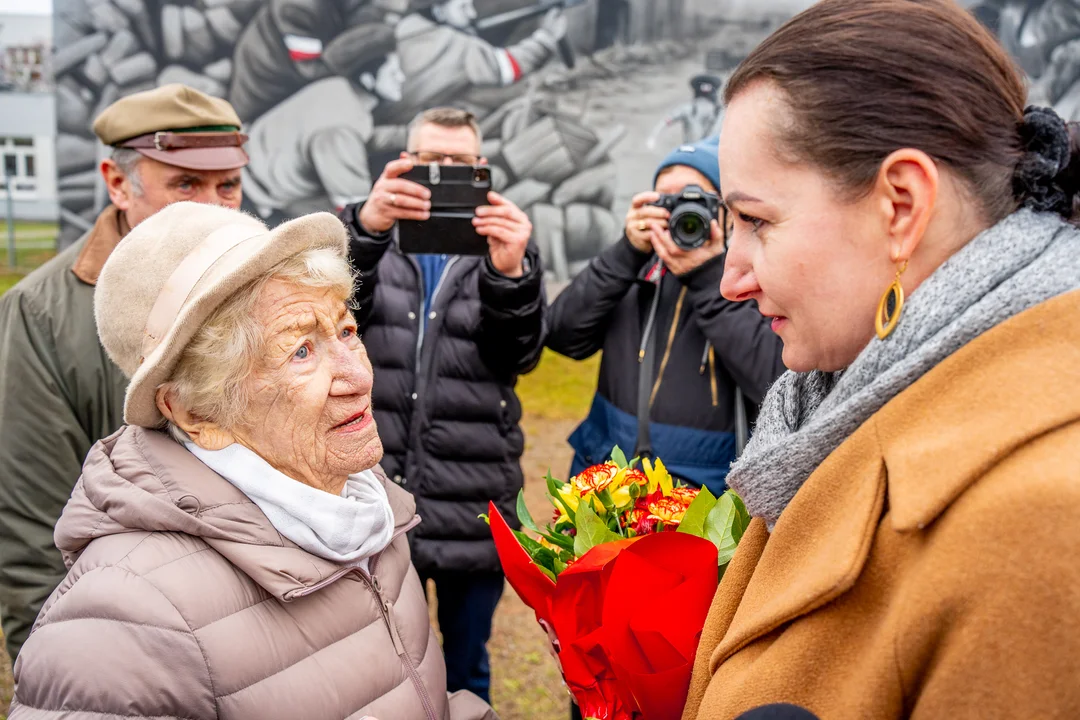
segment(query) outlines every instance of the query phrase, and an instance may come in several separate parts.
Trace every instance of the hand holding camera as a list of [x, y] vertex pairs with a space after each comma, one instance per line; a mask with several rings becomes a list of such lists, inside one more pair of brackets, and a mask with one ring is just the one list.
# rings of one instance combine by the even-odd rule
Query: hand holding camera
[[653, 252], [652, 231], [649, 226], [649, 221], [655, 221], [661, 227], [666, 229], [670, 213], [666, 208], [657, 206], [657, 202], [661, 197], [660, 193], [648, 191], [635, 195], [631, 201], [631, 207], [627, 214], [625, 230], [628, 239], [635, 248], [642, 252]]
[[696, 185], [688, 185], [679, 193], [662, 195], [655, 192], [642, 193], [634, 197], [627, 218], [626, 232], [629, 240], [638, 249], [644, 251], [652, 250], [659, 256], [669, 270], [677, 275], [685, 274], [725, 251], [724, 234], [717, 219], [722, 207], [720, 198]]
[[411, 159], [399, 159], [388, 163], [374, 184], [367, 200], [360, 211], [358, 218], [363, 228], [372, 233], [384, 233], [390, 230], [398, 220], [405, 220], [423, 221], [429, 219], [431, 204], [431, 193], [429, 189], [417, 183], [399, 177], [415, 167]]

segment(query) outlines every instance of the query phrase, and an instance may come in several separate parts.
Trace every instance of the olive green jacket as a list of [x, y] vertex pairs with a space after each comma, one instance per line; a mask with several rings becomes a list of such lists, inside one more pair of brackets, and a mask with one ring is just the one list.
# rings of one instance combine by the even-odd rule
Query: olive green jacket
[[93, 310], [94, 284], [105, 260], [128, 229], [122, 214], [109, 206], [83, 238], [0, 296], [0, 618], [9, 653], [14, 659], [27, 636], [44, 601], [67, 573], [53, 539], [53, 529], [80, 475], [84, 459], [94, 442], [115, 432], [123, 423], [123, 404], [127, 380], [107, 356], [98, 339]]

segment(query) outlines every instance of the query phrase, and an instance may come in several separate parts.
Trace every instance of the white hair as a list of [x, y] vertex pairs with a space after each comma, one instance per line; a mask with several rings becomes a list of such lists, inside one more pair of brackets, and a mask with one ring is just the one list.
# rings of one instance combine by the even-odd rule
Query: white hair
[[[246, 411], [250, 401], [248, 380], [259, 358], [264, 355], [266, 339], [262, 327], [255, 318], [254, 307], [265, 285], [272, 280], [283, 280], [305, 288], [328, 289], [338, 293], [347, 303], [352, 293], [355, 276], [346, 259], [328, 247], [305, 251], [283, 261], [233, 294], [198, 330], [183, 352], [169, 381], [162, 384], [187, 411], [197, 418], [210, 421], [228, 429], [236, 426]], [[169, 432], [180, 443], [191, 441], [189, 435], [174, 423], [169, 422]]]
[[117, 147], [112, 149], [111, 158], [128, 180], [134, 193], [141, 197], [143, 194], [143, 188], [138, 167], [139, 163], [143, 157], [141, 153], [134, 149], [121, 147]]

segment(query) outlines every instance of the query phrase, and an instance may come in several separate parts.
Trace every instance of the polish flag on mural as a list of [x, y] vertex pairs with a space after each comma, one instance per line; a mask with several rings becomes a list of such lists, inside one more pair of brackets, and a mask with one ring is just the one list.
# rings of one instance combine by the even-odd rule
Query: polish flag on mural
[[510, 52], [503, 48], [496, 49], [495, 56], [498, 66], [500, 74], [500, 79], [503, 86], [508, 86], [513, 84], [520, 80], [523, 74], [519, 64]]
[[320, 58], [323, 48], [323, 44], [320, 39], [287, 34], [283, 36], [285, 45], [289, 53], [290, 59], [297, 61], [314, 60]]

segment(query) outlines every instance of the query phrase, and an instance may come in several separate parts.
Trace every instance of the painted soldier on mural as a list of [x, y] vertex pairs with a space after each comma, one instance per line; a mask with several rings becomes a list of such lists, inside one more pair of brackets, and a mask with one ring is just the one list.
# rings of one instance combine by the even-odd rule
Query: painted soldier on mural
[[307, 84], [328, 76], [357, 77], [359, 68], [366, 62], [363, 54], [356, 51], [372, 33], [371, 24], [386, 26], [380, 12], [367, 0], [267, 0], [240, 35], [233, 59], [233, 74], [229, 91], [229, 99], [245, 123], [250, 123]]
[[426, 9], [406, 16], [396, 25], [396, 37], [406, 79], [402, 102], [408, 117], [425, 108], [441, 105], [459, 98], [462, 92], [474, 87], [496, 87], [509, 86], [543, 67], [557, 51], [558, 42], [567, 34], [567, 20], [560, 9], [553, 9], [543, 18], [538, 29], [528, 37], [506, 48], [496, 47], [476, 34], [473, 25], [478, 16], [473, 0], [443, 0]]
[[396, 126], [376, 128], [372, 113], [381, 102], [400, 100], [403, 78], [399, 56], [394, 52], [392, 30], [384, 25], [382, 33], [373, 33], [365, 48], [376, 55], [355, 79], [335, 76], [320, 79], [305, 86], [258, 118], [249, 128], [249, 143], [258, 158], [245, 170], [244, 183], [251, 206], [264, 219], [289, 218], [329, 208], [338, 208], [365, 198], [373, 184], [368, 163], [369, 152], [395, 151], [404, 146], [405, 128]]

